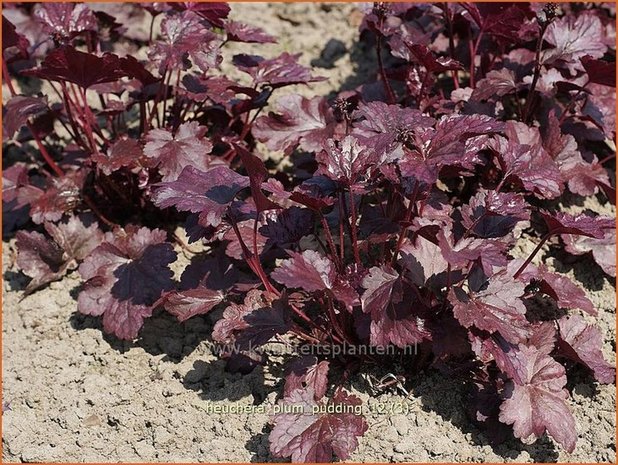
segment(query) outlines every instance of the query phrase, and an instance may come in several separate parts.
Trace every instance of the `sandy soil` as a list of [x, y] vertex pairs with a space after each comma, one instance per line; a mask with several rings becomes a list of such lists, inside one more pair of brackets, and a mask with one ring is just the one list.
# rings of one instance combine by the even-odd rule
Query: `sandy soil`
[[[267, 370], [259, 368], [247, 376], [225, 373], [224, 364], [213, 355], [209, 339], [214, 317], [198, 317], [181, 324], [162, 312], [149, 320], [136, 343], [119, 342], [103, 335], [98, 320], [75, 313], [79, 279], [75, 272], [34, 295], [22, 298], [27, 279], [14, 266], [14, 240], [3, 246], [3, 398], [10, 406], [3, 416], [3, 460], [11, 462], [92, 461], [192, 462], [201, 461], [274, 462], [268, 451], [269, 416], [265, 414], [224, 415], [212, 413], [208, 408], [234, 403], [268, 408], [275, 404], [280, 380], [278, 366]], [[546, 437], [529, 446], [513, 439], [493, 448], [482, 433], [468, 422], [465, 410], [465, 391], [460, 383], [433, 371], [409, 380], [411, 396], [406, 400], [400, 391], [372, 396], [366, 378], [358, 377], [351, 388], [369, 406], [406, 402], [407, 414], [367, 414], [370, 427], [350, 461], [405, 462], [441, 461], [590, 462], [615, 462], [615, 387], [598, 385], [577, 371], [569, 384], [579, 435], [577, 450], [568, 455]], [[352, 5], [283, 5], [245, 4], [233, 6], [234, 16], [261, 26], [282, 39], [279, 45], [258, 49], [270, 56], [282, 50], [304, 52], [302, 62], [308, 64], [319, 58], [331, 37], [341, 41], [345, 48], [332, 69], [318, 69], [329, 81], [303, 90], [307, 93], [323, 94], [333, 89], [353, 86], [372, 66], [372, 60], [354, 45], [359, 16]], [[574, 278], [586, 291], [599, 310], [599, 324], [605, 337], [605, 354], [611, 361], [615, 358], [615, 284], [589, 259], [570, 260], [550, 245], [546, 264]], [[589, 198], [584, 204], [566, 202], [562, 207], [575, 211], [587, 208], [615, 216], [615, 210]], [[516, 254], [532, 250], [535, 243], [523, 239]], [[332, 59], [327, 52], [317, 63], [327, 67]], [[376, 371], [372, 375], [380, 377], [387, 373]], [[330, 45], [331, 52], [342, 47]]]

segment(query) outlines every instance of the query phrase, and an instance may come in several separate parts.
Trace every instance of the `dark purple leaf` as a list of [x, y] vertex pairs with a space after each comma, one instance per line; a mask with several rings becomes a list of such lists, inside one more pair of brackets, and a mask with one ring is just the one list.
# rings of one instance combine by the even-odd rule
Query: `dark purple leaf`
[[513, 193], [503, 193], [496, 191], [490, 191], [480, 190], [478, 194], [472, 198], [469, 205], [477, 214], [477, 208], [482, 207], [484, 215], [511, 216], [521, 220], [525, 220], [529, 219], [529, 212], [527, 206], [523, 197]]
[[219, 104], [224, 105], [234, 98], [235, 92], [229, 89], [237, 83], [224, 77], [215, 77], [195, 76], [187, 73], [182, 79], [182, 83], [186, 89], [188, 97], [194, 100], [199, 101], [209, 99]]
[[234, 57], [234, 61], [238, 69], [248, 74], [252, 77], [254, 85], [266, 84], [274, 88], [297, 84], [307, 84], [311, 82], [317, 82], [326, 79], [321, 77], [312, 77], [310, 69], [297, 63], [300, 54], [292, 55], [285, 52], [277, 57], [270, 59], [265, 59], [261, 57], [244, 55], [238, 55]]
[[174, 206], [181, 211], [188, 211], [200, 214], [200, 222], [204, 225], [218, 226], [221, 222], [222, 218], [228, 207], [240, 190], [249, 186], [249, 178], [239, 175], [225, 166], [219, 166], [204, 172], [196, 169], [191, 166], [186, 166], [181, 173], [176, 181], [159, 183], [153, 197], [155, 204], [162, 208]]
[[504, 179], [514, 178], [521, 183], [525, 189], [540, 198], [551, 199], [559, 196], [562, 192], [562, 178], [556, 164], [540, 144], [533, 145], [521, 144], [499, 136], [490, 143], [492, 150], [499, 154], [503, 171]]
[[586, 86], [590, 92], [582, 111], [582, 120], [602, 130], [607, 138], [613, 139], [616, 128], [616, 92], [614, 88], [606, 86], [591, 83]]
[[289, 199], [307, 207], [315, 211], [319, 211], [334, 204], [335, 200], [331, 195], [335, 192], [336, 184], [331, 180], [324, 176], [315, 176], [295, 188], [293, 192], [289, 195]]
[[362, 285], [366, 289], [361, 298], [361, 302], [362, 308], [365, 313], [377, 313], [382, 312], [390, 303], [392, 299], [401, 299], [400, 291], [393, 295], [393, 291], [398, 290], [394, 287], [400, 283], [400, 276], [398, 272], [388, 265], [381, 267], [374, 267], [370, 269], [368, 274], [364, 279]]
[[194, 121], [181, 124], [175, 134], [163, 129], [154, 129], [148, 132], [145, 138], [146, 142], [144, 149], [144, 155], [153, 160], [153, 165], [159, 167], [164, 182], [177, 180], [185, 167], [189, 166], [196, 170], [207, 171], [218, 162], [209, 155], [212, 149], [212, 144], [205, 136], [207, 128]]
[[3, 54], [8, 48], [15, 47], [18, 49], [23, 57], [28, 57], [28, 52], [29, 42], [27, 38], [16, 32], [16, 28], [3, 14], [2, 19], [2, 46]]
[[516, 91], [517, 87], [515, 74], [510, 70], [506, 68], [502, 68], [501, 70], [495, 70], [488, 72], [484, 78], [478, 81], [470, 98], [473, 100], [486, 100], [494, 96], [502, 97]]
[[296, 94], [280, 97], [276, 104], [277, 113], [270, 112], [268, 116], [262, 116], [257, 119], [252, 132], [258, 140], [263, 141], [270, 150], [283, 151], [289, 155], [298, 145], [303, 150], [310, 152], [316, 152], [321, 150], [323, 141], [333, 136], [336, 123], [334, 117], [326, 99], [319, 97], [308, 99]]
[[2, 170], [2, 198], [3, 202], [10, 202], [17, 200], [19, 191], [20, 188], [29, 184], [28, 169], [24, 163], [17, 163]]
[[235, 21], [228, 21], [223, 25], [227, 33], [227, 40], [232, 41], [250, 43], [277, 43], [276, 39], [272, 36], [264, 32], [262, 28], [252, 26]]
[[63, 178], [52, 178], [48, 180], [46, 191], [32, 185], [27, 186], [19, 190], [18, 195], [18, 202], [22, 204], [30, 204], [30, 214], [33, 222], [40, 224], [46, 221], [54, 222], [60, 220], [64, 214], [73, 210], [81, 202], [81, 191], [86, 173], [85, 171], [78, 171], [65, 174]]
[[604, 230], [603, 238], [598, 239], [582, 236], [576, 236], [569, 234], [563, 234], [561, 237], [565, 244], [566, 251], [574, 255], [581, 255], [591, 253], [597, 264], [602, 268], [604, 272], [613, 277], [616, 277], [616, 231], [613, 227]]
[[194, 12], [189, 10], [177, 15], [166, 16], [161, 25], [161, 32], [163, 40], [156, 42], [149, 53], [149, 58], [159, 65], [159, 74], [164, 75], [167, 70], [188, 69], [187, 62], [184, 58], [188, 55], [192, 61], [201, 71], [205, 72], [221, 63], [220, 47], [221, 41], [219, 37], [202, 24], [200, 16]]
[[526, 344], [529, 347], [536, 347], [540, 352], [550, 355], [554, 349], [556, 344], [556, 330], [554, 322], [550, 321], [541, 322], [532, 324], [531, 333]]
[[[586, 295], [585, 291], [575, 284], [571, 279], [566, 276], [549, 271], [546, 266], [541, 264], [537, 267], [529, 264], [523, 272], [518, 276], [522, 282], [535, 284], [539, 287], [539, 291], [551, 297], [561, 308], [576, 309], [580, 309], [594, 316], [597, 312], [593, 304]], [[520, 267], [523, 262], [522, 260], [516, 260], [512, 262], [512, 266]]]
[[417, 135], [415, 132], [409, 143], [412, 147], [399, 162], [400, 169], [403, 175], [413, 177], [420, 181], [432, 184], [436, 181], [441, 168], [445, 166], [456, 166], [470, 169], [481, 161], [478, 157], [478, 152], [485, 147], [489, 135], [502, 130], [504, 125], [492, 118], [482, 115], [453, 115], [442, 118], [434, 128], [421, 129]]
[[[509, 343], [498, 335], [496, 335], [486, 338], [476, 336], [471, 333], [470, 336], [477, 355], [485, 364], [493, 359], [500, 371], [509, 377], [516, 383], [521, 385], [525, 383], [522, 377], [522, 370], [520, 366], [521, 358], [518, 358], [519, 350], [517, 345]], [[530, 335], [525, 343], [518, 345], [522, 347], [534, 348], [543, 354], [550, 355], [554, 349], [556, 342], [556, 330], [553, 322], [543, 322], [530, 325]]]
[[507, 424], [512, 424], [515, 436], [522, 439], [539, 437], [546, 431], [570, 453], [574, 450], [577, 438], [577, 433], [575, 427], [575, 421], [567, 403], [568, 392], [564, 387], [567, 381], [564, 367], [548, 355], [534, 347], [520, 346], [513, 355], [521, 382], [514, 381], [511, 387], [507, 390], [506, 399], [500, 407], [500, 421]]
[[566, 164], [559, 165], [560, 169], [567, 181], [569, 190], [574, 193], [583, 196], [589, 196], [593, 195], [598, 191], [598, 187], [609, 186], [610, 183], [607, 171], [599, 162], [588, 163], [583, 161], [570, 165]]
[[181, 289], [185, 290], [200, 287], [206, 287], [213, 290], [219, 290], [226, 292], [241, 280], [237, 268], [220, 250], [206, 256], [200, 255], [193, 257], [190, 264], [187, 265], [181, 276], [180, 281]]
[[427, 71], [438, 74], [450, 70], [458, 70], [463, 69], [462, 64], [452, 58], [436, 57], [426, 46], [419, 44], [406, 44], [409, 50], [419, 63], [426, 68]]
[[321, 255], [317, 251], [307, 250], [302, 253], [289, 252], [291, 258], [283, 261], [271, 274], [272, 279], [289, 288], [301, 288], [308, 292], [323, 291], [328, 291], [338, 300], [345, 304], [349, 309], [358, 303], [358, 297], [349, 284], [338, 275], [334, 264], [330, 259]]
[[26, 124], [30, 117], [34, 117], [46, 111], [47, 109], [47, 97], [31, 97], [18, 95], [11, 98], [7, 103], [3, 105], [3, 138], [7, 139], [12, 138], [16, 131]]
[[78, 268], [85, 283], [78, 297], [78, 309], [80, 313], [96, 316], [102, 316], [104, 330], [121, 339], [131, 340], [137, 337], [145, 319], [151, 316], [154, 304], [163, 292], [172, 288], [172, 272], [168, 265], [177, 259], [170, 243], [165, 242], [166, 232], [157, 229], [151, 230], [144, 227], [139, 229], [131, 227], [113, 234], [108, 233], [104, 242], [95, 249]]
[[275, 296], [256, 289], [249, 291], [246, 295], [243, 304], [238, 304], [232, 303], [224, 310], [222, 318], [217, 321], [214, 326], [212, 336], [215, 341], [223, 343], [231, 342], [235, 339], [234, 335], [250, 326], [245, 317], [253, 312], [263, 308], [269, 308]]
[[335, 266], [329, 258], [321, 256], [318, 252], [307, 250], [302, 253], [291, 252], [291, 258], [283, 261], [276, 270], [271, 273], [271, 278], [289, 288], [301, 288], [309, 292], [323, 290], [332, 288], [336, 275]]
[[16, 237], [17, 257], [16, 264], [23, 273], [32, 278], [32, 280], [25, 289], [25, 293], [28, 294], [50, 282], [60, 279], [65, 273], [69, 264], [64, 258], [63, 250], [54, 242], [38, 232], [34, 232], [18, 231]]
[[548, 234], [563, 234], [580, 235], [598, 239], [602, 239], [605, 234], [604, 230], [613, 227], [615, 223], [613, 219], [601, 217], [592, 217], [582, 213], [576, 216], [561, 212], [550, 213], [546, 211], [540, 211], [541, 215], [548, 229]]
[[169, 313], [177, 317], [181, 323], [194, 316], [208, 313], [217, 305], [222, 302], [225, 296], [221, 290], [214, 290], [201, 286], [197, 288], [178, 291], [173, 291], [165, 295], [160, 302]]
[[386, 347], [391, 344], [403, 349], [408, 346], [415, 345], [424, 340], [433, 338], [431, 334], [425, 326], [425, 320], [414, 314], [414, 310], [400, 303], [399, 305], [394, 305], [387, 308], [381, 313], [376, 312], [371, 315], [370, 338], [371, 345], [378, 347]]
[[110, 53], [106, 53], [101, 56], [89, 53], [81, 52], [70, 46], [63, 46], [49, 53], [38, 68], [23, 71], [22, 74], [34, 76], [53, 81], [70, 82], [86, 89], [96, 84], [115, 81], [127, 75], [122, 69], [119, 57]]
[[296, 359], [286, 367], [285, 376], [284, 397], [290, 396], [292, 392], [298, 389], [313, 389], [315, 400], [318, 401], [325, 396], [328, 386], [329, 361], [319, 361], [315, 356], [305, 356]]
[[391, 105], [378, 101], [366, 103], [361, 103], [355, 116], [364, 118], [361, 122], [356, 124], [354, 132], [364, 144], [371, 148], [379, 155], [381, 160], [400, 159], [403, 155], [402, 147], [414, 141], [413, 134], [423, 128], [431, 128], [435, 122], [433, 118], [423, 115], [419, 110], [408, 108], [403, 108], [398, 105]]
[[616, 88], [616, 63], [610, 63], [592, 58], [589, 54], [581, 58], [582, 64], [588, 75], [589, 81], [595, 83]]
[[559, 335], [558, 344], [559, 348], [558, 353], [571, 359], [576, 362], [585, 366], [593, 372], [595, 379], [602, 383], [608, 384], [615, 383], [616, 379], [616, 373], [615, 366], [606, 361], [602, 353], [603, 341], [601, 333], [597, 327], [586, 324], [583, 318], [577, 315], [563, 317], [558, 321]]
[[92, 154], [92, 159], [97, 163], [97, 167], [105, 174], [109, 176], [112, 173], [124, 167], [134, 167], [143, 156], [142, 148], [137, 140], [126, 137], [122, 137], [114, 142], [112, 146], [108, 149], [108, 154], [99, 153]]
[[475, 196], [470, 199], [469, 204], [462, 206], [461, 210], [463, 218], [462, 219], [463, 226], [470, 232], [481, 238], [497, 238], [502, 237], [511, 232], [517, 223], [523, 220], [528, 220], [530, 216], [527, 203], [523, 197], [519, 194], [480, 190]]
[[[278, 402], [284, 412], [292, 406], [303, 411], [299, 413], [282, 413], [275, 416], [273, 429], [269, 436], [271, 453], [277, 457], [291, 457], [292, 462], [331, 462], [334, 454], [341, 460], [346, 460], [358, 445], [358, 438], [364, 434], [368, 427], [362, 415], [358, 414], [361, 407], [361, 400], [355, 396], [347, 394], [343, 389], [339, 390], [335, 396], [326, 403], [314, 401], [315, 393], [309, 388], [305, 390], [296, 390]], [[334, 412], [343, 413], [328, 413], [328, 408], [332, 408]]]
[[558, 60], [577, 64], [578, 60], [587, 55], [593, 58], [601, 58], [608, 48], [603, 42], [603, 27], [599, 18], [591, 14], [581, 14], [577, 15], [570, 15], [554, 20], [549, 26], [543, 39], [555, 47], [543, 52], [541, 59], [544, 64], [551, 64]]
[[278, 209], [282, 208], [266, 197], [261, 188], [263, 182], [265, 182], [269, 175], [264, 163], [260, 158], [243, 147], [239, 145], [234, 145], [234, 148], [240, 156], [243, 166], [249, 177], [252, 195], [258, 214], [266, 210]]
[[480, 259], [483, 268], [488, 275], [492, 275], [494, 271], [507, 265], [506, 251], [508, 242], [503, 239], [484, 239], [468, 237], [461, 238], [455, 244], [452, 235], [447, 235], [442, 231], [438, 231], [438, 240], [444, 259], [450, 264], [452, 269], [463, 269], [468, 267], [474, 262]]
[[366, 289], [361, 298], [362, 311], [371, 314], [370, 339], [371, 344], [375, 346], [384, 347], [392, 343], [401, 348], [418, 343], [424, 339], [430, 338], [430, 334], [425, 327], [424, 320], [414, 313], [420, 305], [417, 301], [413, 304], [408, 300], [404, 300], [404, 290], [401, 278], [397, 272], [388, 265], [370, 268], [368, 275], [363, 279], [362, 285]]
[[247, 327], [241, 331], [236, 340], [241, 350], [252, 350], [260, 346], [265, 344], [276, 335], [284, 334], [290, 330], [292, 326], [290, 306], [285, 298], [273, 300], [270, 306], [256, 309], [244, 316]]
[[347, 186], [351, 186], [355, 184], [363, 177], [369, 176], [371, 169], [376, 166], [378, 161], [377, 153], [373, 150], [365, 146], [352, 136], [347, 136], [339, 143], [332, 139], [326, 141], [324, 150], [317, 154], [316, 159], [319, 164], [318, 174], [322, 174], [336, 181], [342, 182]]
[[401, 262], [409, 272], [412, 280], [416, 285], [421, 286], [431, 285], [430, 280], [434, 281], [446, 272], [448, 267], [448, 263], [443, 257], [441, 250], [439, 246], [421, 237], [418, 237], [415, 244], [405, 243], [401, 249]]
[[525, 317], [526, 309], [520, 298], [525, 294], [525, 284], [516, 281], [505, 271], [501, 271], [489, 278], [488, 285], [486, 289], [475, 292], [467, 292], [459, 287], [452, 288], [449, 292], [449, 300], [453, 306], [454, 315], [465, 328], [473, 326], [491, 333], [497, 332], [509, 342], [516, 343], [525, 341], [529, 334], [527, 321]]
[[211, 24], [216, 27], [224, 27], [225, 23], [223, 20], [227, 18], [231, 9], [227, 3], [223, 2], [196, 2], [171, 2], [172, 7], [178, 10], [185, 10], [193, 12], [205, 19]]
[[483, 31], [495, 37], [496, 39], [508, 42], [517, 42], [519, 39], [519, 33], [525, 21], [531, 14], [528, 3], [522, 2], [521, 4], [497, 3], [486, 2], [484, 3], [468, 3], [461, 4], [468, 12], [478, 27]]
[[143, 86], [148, 86], [156, 83], [160, 81], [160, 79], [153, 76], [150, 72], [146, 70], [145, 66], [132, 56], [128, 55], [120, 59], [120, 67], [130, 78], [139, 80]]
[[281, 247], [297, 243], [305, 236], [310, 234], [313, 230], [313, 226], [314, 214], [308, 209], [296, 207], [290, 207], [279, 212], [274, 216], [267, 216], [265, 225], [260, 228], [260, 233], [271, 242]]
[[37, 232], [18, 231], [17, 236], [17, 266], [32, 280], [25, 289], [25, 293], [28, 294], [51, 282], [62, 278], [68, 271], [76, 268], [78, 263], [90, 254], [99, 244], [104, 237], [95, 223], [86, 227], [78, 217], [71, 217], [68, 222], [55, 224], [46, 223], [45, 228], [51, 239]]
[[[240, 222], [236, 225], [242, 239], [246, 247], [248, 247], [251, 254], [255, 254], [259, 256], [263, 253], [268, 242], [267, 238], [258, 231], [256, 235], [256, 239], [257, 253], [254, 249], [254, 219]], [[228, 257], [240, 260], [246, 259], [245, 253], [236, 233], [232, 227], [225, 232], [222, 238], [223, 240], [228, 241], [228, 243], [225, 249], [225, 253]], [[261, 224], [259, 221], [257, 225]]]
[[103, 236], [96, 223], [86, 226], [82, 220], [76, 216], [71, 216], [66, 222], [54, 223], [46, 223], [45, 228], [47, 232], [58, 246], [64, 251], [65, 257], [79, 262], [85, 259], [103, 240]]
[[561, 173], [563, 181], [567, 183], [570, 191], [576, 194], [584, 196], [596, 194], [599, 185], [608, 185], [610, 184], [607, 172], [600, 163], [593, 161], [591, 164], [584, 160], [578, 148], [575, 138], [569, 134], [562, 134], [558, 118], [552, 112], [549, 116], [549, 125], [543, 143], [544, 147], [556, 163]]
[[84, 31], [98, 31], [97, 22], [96, 18], [90, 9], [85, 4], [61, 3], [42, 3], [34, 12], [35, 17], [42, 25], [44, 31], [58, 39], [67, 40]]
[[[11, 232], [17, 227], [23, 225], [30, 219], [29, 212], [29, 203], [31, 199], [23, 195], [19, 199], [19, 194], [24, 185], [28, 191], [29, 180], [27, 167], [22, 163], [17, 163], [4, 169], [2, 173], [2, 223], [3, 233]], [[39, 196], [37, 191], [36, 196]]]

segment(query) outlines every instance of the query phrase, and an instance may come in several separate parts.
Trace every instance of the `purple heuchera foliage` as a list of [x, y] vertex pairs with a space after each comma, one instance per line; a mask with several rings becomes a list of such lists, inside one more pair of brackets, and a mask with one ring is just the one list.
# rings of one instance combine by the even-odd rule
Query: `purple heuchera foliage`
[[[280, 414], [276, 418], [274, 427], [270, 435], [271, 445], [271, 452], [278, 457], [291, 457], [293, 462], [332, 462], [333, 454], [345, 461], [358, 444], [358, 437], [363, 435], [368, 426], [362, 416], [356, 414], [354, 408], [361, 405], [360, 399], [341, 390], [331, 399], [326, 402], [318, 402], [314, 400], [314, 392], [312, 387], [300, 390], [295, 390], [279, 402], [283, 407], [287, 404], [302, 408], [303, 413], [290, 413]], [[345, 413], [328, 413], [330, 406], [333, 412], [339, 410]]]
[[121, 68], [121, 60], [116, 54], [106, 53], [101, 56], [79, 51], [68, 44], [49, 53], [38, 68], [24, 71], [23, 74], [33, 76], [51, 81], [72, 83], [84, 88], [88, 88], [94, 85], [116, 81], [128, 74]]
[[85, 31], [98, 31], [98, 26], [97, 21], [92, 11], [85, 4], [57, 3], [51, 3], [38, 6], [34, 13], [36, 20], [40, 22], [44, 31], [60, 41], [66, 41]]
[[176, 181], [183, 170], [187, 165], [205, 172], [216, 163], [209, 155], [212, 149], [212, 144], [209, 140], [204, 138], [207, 128], [196, 122], [188, 122], [179, 126], [175, 134], [163, 129], [154, 129], [148, 132], [145, 138], [144, 155], [153, 161], [153, 166], [158, 166], [158, 170], [162, 175], [162, 181]]
[[336, 122], [332, 111], [326, 99], [321, 97], [316, 97], [309, 99], [296, 94], [291, 94], [280, 98], [277, 102], [277, 113], [272, 112], [267, 116], [260, 116], [256, 121], [253, 132], [258, 139], [266, 144], [269, 149], [283, 151], [289, 155], [297, 146], [306, 151], [315, 152], [321, 149], [325, 140], [332, 136], [336, 127]]
[[155, 229], [127, 227], [125, 232], [107, 233], [104, 241], [80, 265], [79, 272], [84, 282], [84, 287], [78, 297], [78, 309], [80, 313], [98, 316], [102, 314], [104, 329], [122, 339], [132, 340], [136, 338], [145, 318], [151, 315], [154, 303], [159, 297], [162, 291], [170, 289], [172, 285], [172, 273], [168, 266], [177, 258], [171, 244], [165, 242], [166, 236], [164, 231]]
[[[260, 45], [277, 40], [258, 27], [227, 19], [231, 8], [223, 3], [179, 2], [126, 5], [123, 14], [94, 4], [12, 5], [3, 14], [3, 59], [10, 77], [46, 80], [59, 92], [46, 96], [17, 93], [36, 86], [7, 85], [10, 95], [3, 106], [5, 155], [28, 149], [27, 156], [5, 156], [3, 176], [3, 233], [9, 237], [16, 228], [16, 265], [30, 279], [25, 295], [78, 268], [83, 284], [77, 300], [78, 312], [101, 317], [104, 331], [126, 341], [139, 338], [145, 321], [156, 311], [167, 311], [180, 322], [206, 315], [215, 320], [211, 338], [220, 344], [236, 344], [236, 353], [224, 353], [228, 370], [246, 373], [270, 358], [252, 349], [275, 340], [290, 345], [380, 346], [399, 350], [416, 344], [419, 356], [399, 354], [399, 378], [414, 382], [430, 369], [439, 368], [471, 388], [472, 422], [499, 434], [508, 429], [526, 442], [548, 434], [570, 453], [579, 434], [570, 405], [566, 368], [576, 363], [598, 383], [616, 382], [602, 333], [592, 322], [599, 312], [583, 287], [550, 267], [543, 244], [565, 247], [554, 261], [573, 255], [615, 278], [615, 219], [589, 211], [573, 214], [556, 210], [560, 204], [590, 205], [582, 197], [594, 196], [604, 203], [615, 203], [615, 182], [609, 172], [615, 167], [615, 12], [608, 5], [476, 3], [368, 5], [360, 36], [379, 58], [374, 79], [333, 95], [307, 97], [305, 91], [322, 79], [294, 53], [256, 56]], [[362, 401], [345, 390], [369, 357], [347, 353], [331, 358], [324, 355], [286, 357], [281, 405], [303, 405], [305, 412], [275, 414], [270, 439], [272, 456], [312, 462], [348, 459], [369, 426], [358, 412]], [[144, 16], [162, 18], [151, 36], [134, 32], [133, 22]], [[254, 44], [220, 69], [229, 42]], [[179, 252], [192, 257], [177, 282], [171, 268]], [[526, 257], [517, 258], [521, 238], [531, 238], [537, 247]], [[371, 359], [371, 363], [392, 372], [394, 357]], [[555, 312], [539, 309], [540, 296], [553, 302]], [[142, 48], [148, 61], [124, 55]], [[184, 224], [190, 247], [176, 228]]]
[[96, 223], [86, 227], [79, 218], [72, 216], [67, 222], [53, 223], [45, 223], [44, 227], [49, 237], [35, 231], [19, 231], [16, 236], [17, 240], [16, 244], [18, 249], [17, 263], [21, 270], [32, 279], [24, 291], [30, 293], [48, 283], [62, 278], [66, 272], [76, 268], [78, 263], [87, 258], [103, 239], [103, 235]]
[[514, 435], [519, 438], [523, 439], [540, 436], [545, 430], [568, 451], [572, 452], [575, 448], [577, 435], [575, 427], [575, 420], [566, 401], [569, 395], [565, 387], [567, 381], [565, 368], [551, 357], [548, 353], [533, 346], [521, 346], [512, 351], [511, 362], [515, 372], [515, 378], [507, 387], [505, 391], [506, 398], [500, 408], [500, 421], [513, 425]]
[[216, 167], [204, 172], [189, 165], [185, 167], [175, 181], [159, 183], [153, 197], [154, 202], [161, 208], [174, 207], [181, 211], [187, 211], [200, 214], [200, 222], [205, 226], [218, 226], [221, 222], [224, 214], [240, 190], [249, 185], [249, 179], [236, 173], [225, 166]]
[[188, 9], [180, 14], [166, 17], [161, 25], [162, 40], [155, 43], [149, 54], [149, 58], [158, 64], [160, 74], [164, 74], [165, 70], [186, 69], [190, 66], [186, 59], [187, 55], [199, 69], [205, 72], [210, 68], [218, 65], [221, 61], [219, 50], [220, 38], [203, 24], [200, 15]]

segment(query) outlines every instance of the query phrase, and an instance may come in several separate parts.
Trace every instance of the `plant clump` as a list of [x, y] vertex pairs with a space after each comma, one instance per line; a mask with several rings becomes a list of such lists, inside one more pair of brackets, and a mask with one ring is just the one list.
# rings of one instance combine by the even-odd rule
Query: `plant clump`
[[[5, 235], [17, 229], [17, 266], [32, 279], [24, 292], [31, 293], [77, 268], [83, 282], [77, 301], [78, 312], [102, 317], [103, 330], [121, 339], [134, 340], [154, 310], [163, 309], [182, 321], [224, 309], [213, 328], [212, 339], [236, 350], [223, 354], [230, 369], [245, 373], [270, 360], [260, 348], [274, 339], [291, 345], [418, 349], [403, 362], [418, 377], [424, 369], [445, 369], [470, 388], [473, 422], [495, 431], [506, 428], [525, 442], [548, 434], [570, 453], [576, 446], [577, 430], [567, 391], [567, 367], [578, 364], [600, 383], [614, 383], [615, 369], [602, 354], [603, 335], [593, 322], [598, 311], [579, 285], [540, 261], [548, 243], [573, 256], [590, 256], [608, 276], [615, 277], [615, 218], [556, 211], [557, 200], [567, 195], [614, 203], [615, 113], [615, 11], [608, 4], [448, 3], [425, 4], [377, 3], [366, 8], [359, 39], [378, 58], [374, 79], [352, 90], [308, 98], [293, 91], [324, 79], [288, 52], [270, 58], [239, 53], [230, 60], [240, 79], [221, 73], [222, 51], [230, 42], [261, 44], [277, 41], [260, 28], [227, 19], [230, 9], [225, 3], [161, 3], [129, 5], [113, 14], [93, 4], [6, 4], [3, 15], [3, 78], [11, 94], [3, 104], [4, 128], [3, 212]], [[388, 356], [340, 352], [337, 356], [289, 356], [280, 405], [303, 405], [304, 412], [276, 414], [270, 438], [272, 455], [302, 463], [348, 458], [369, 426], [355, 409], [362, 401], [346, 389], [351, 377], [373, 363], [393, 363]], [[177, 225], [183, 224], [190, 242], [206, 245], [175, 281], [170, 266], [178, 257]], [[137, 22], [162, 17], [160, 33], [131, 28]], [[535, 242], [534, 251], [522, 256], [515, 247], [523, 236]], [[551, 301], [554, 311], [541, 310], [539, 300]], [[48, 96], [33, 90], [44, 83]], [[139, 60], [129, 50], [146, 50]]]

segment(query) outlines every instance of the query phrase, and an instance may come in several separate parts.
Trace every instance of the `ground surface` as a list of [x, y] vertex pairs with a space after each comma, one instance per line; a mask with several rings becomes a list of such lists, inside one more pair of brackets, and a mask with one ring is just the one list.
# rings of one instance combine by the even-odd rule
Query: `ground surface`
[[[197, 317], [182, 325], [163, 313], [149, 320], [136, 343], [120, 343], [103, 335], [98, 320], [75, 313], [79, 280], [76, 272], [21, 301], [27, 279], [17, 272], [13, 264], [14, 240], [3, 246], [3, 360], [4, 400], [10, 404], [3, 417], [3, 461], [77, 461], [186, 461], [274, 461], [268, 451], [269, 416], [265, 414], [214, 414], [209, 408], [234, 403], [270, 407], [276, 402], [277, 370], [271, 372], [258, 369], [246, 377], [223, 372], [224, 364], [213, 355], [208, 342], [212, 326], [211, 319]], [[358, 377], [352, 387], [368, 406], [406, 402], [407, 414], [368, 413], [369, 430], [351, 460], [384, 462], [461, 461], [536, 461], [615, 462], [615, 386], [599, 386], [581, 373], [569, 385], [580, 438], [575, 453], [567, 454], [546, 437], [529, 446], [514, 440], [492, 448], [482, 433], [468, 423], [465, 411], [465, 393], [460, 384], [437, 373], [423, 373], [410, 381], [410, 400], [395, 392], [370, 397], [367, 381]], [[233, 7], [235, 17], [259, 25], [280, 38], [280, 45], [265, 48], [265, 56], [283, 50], [304, 52], [302, 60], [306, 65], [319, 58], [330, 38], [341, 41], [346, 50], [332, 69], [318, 69], [329, 80], [304, 91], [319, 94], [354, 84], [371, 66], [371, 58], [353, 45], [360, 14], [350, 5], [326, 6], [303, 4], [241, 4]], [[584, 287], [599, 310], [599, 324], [605, 337], [605, 356], [614, 361], [615, 339], [615, 308], [614, 285], [589, 259], [567, 261], [561, 253], [550, 253], [548, 265], [571, 276]], [[574, 211], [587, 208], [615, 216], [615, 211], [591, 198], [583, 204], [567, 206]], [[535, 242], [521, 240], [519, 255], [534, 248]], [[316, 64], [329, 65], [329, 52]], [[341, 45], [330, 45], [331, 52]]]

